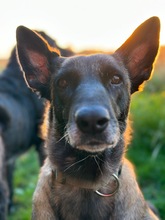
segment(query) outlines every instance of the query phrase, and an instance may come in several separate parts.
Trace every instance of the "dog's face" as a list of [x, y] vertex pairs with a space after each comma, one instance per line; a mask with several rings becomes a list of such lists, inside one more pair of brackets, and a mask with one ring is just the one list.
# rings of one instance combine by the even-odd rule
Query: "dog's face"
[[[32, 90], [40, 92], [41, 95], [49, 100], [51, 104], [49, 132], [49, 145], [58, 147], [59, 150], [56, 151], [56, 158], [61, 157], [68, 154], [68, 151], [73, 153], [73, 149], [93, 154], [106, 151], [109, 149], [114, 152], [113, 159], [118, 155], [119, 162], [123, 153], [123, 148], [121, 143], [123, 140], [123, 134], [125, 130], [129, 107], [130, 95], [134, 92], [138, 90], [140, 86], [144, 81], [149, 79], [151, 73], [154, 60], [158, 50], [159, 42], [159, 30], [160, 26], [158, 18], [152, 17], [138, 27], [130, 37], [114, 54], [110, 55], [100, 54], [88, 56], [76, 56], [68, 58], [62, 57], [53, 49], [39, 36], [34, 32], [24, 27], [17, 28], [17, 48], [19, 61], [24, 73], [27, 83]], [[63, 155], [59, 153], [57, 151], [63, 151]], [[68, 163], [70, 159], [68, 155]]]
[[128, 111], [130, 92], [130, 82], [127, 71], [124, 67], [119, 65], [119, 61], [112, 56], [99, 54], [101, 55], [83, 56], [79, 56], [68, 58], [61, 58], [60, 67], [54, 75], [51, 81], [51, 99], [53, 103], [57, 123], [63, 126], [61, 130], [66, 132], [60, 134], [60, 139], [63, 135], [67, 141], [74, 148], [91, 152], [96, 152], [103, 151], [107, 148], [115, 147], [118, 142], [125, 127], [125, 121], [127, 117]]

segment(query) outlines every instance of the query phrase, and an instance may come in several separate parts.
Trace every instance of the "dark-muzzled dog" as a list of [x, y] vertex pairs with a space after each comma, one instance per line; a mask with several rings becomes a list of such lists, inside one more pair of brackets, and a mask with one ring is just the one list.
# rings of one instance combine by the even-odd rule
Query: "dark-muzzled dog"
[[22, 26], [18, 27], [17, 32], [17, 49], [19, 61], [22, 68], [28, 85], [34, 91], [40, 92], [41, 96], [47, 98], [50, 102], [48, 133], [46, 144], [48, 154], [47, 159], [42, 169], [36, 190], [33, 199], [33, 208], [32, 219], [39, 220], [98, 220], [146, 220], [157, 219], [148, 206], [139, 188], [131, 163], [126, 159], [125, 154], [126, 147], [125, 134], [131, 94], [138, 91], [143, 82], [150, 78], [153, 67], [153, 63], [157, 54], [159, 46], [159, 39], [160, 23], [158, 17], [152, 17], [140, 25], [120, 48], [115, 51], [113, 55], [99, 54], [87, 56], [75, 56], [68, 58], [62, 57], [54, 50], [50, 50], [49, 45], [34, 32]]

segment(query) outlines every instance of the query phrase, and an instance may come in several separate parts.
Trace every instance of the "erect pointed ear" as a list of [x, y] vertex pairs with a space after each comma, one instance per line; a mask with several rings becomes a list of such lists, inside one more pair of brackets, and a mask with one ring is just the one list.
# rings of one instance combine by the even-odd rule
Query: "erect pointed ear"
[[159, 45], [159, 44], [160, 22], [158, 17], [151, 17], [139, 26], [120, 48], [115, 51], [114, 56], [118, 57], [124, 64], [130, 75], [131, 85], [131, 93], [133, 93], [139, 89], [140, 85], [142, 85], [144, 81], [149, 79], [151, 75], [152, 70], [154, 61], [158, 51]]
[[34, 91], [39, 91], [41, 95], [45, 97], [45, 98], [49, 98], [49, 85], [51, 74], [51, 62], [54, 57], [58, 57], [59, 55], [56, 51], [51, 49], [51, 48], [45, 40], [40, 35], [33, 31], [23, 26], [19, 26], [17, 29], [16, 33], [17, 45], [17, 54], [19, 63], [23, 71], [25, 79], [29, 87]]

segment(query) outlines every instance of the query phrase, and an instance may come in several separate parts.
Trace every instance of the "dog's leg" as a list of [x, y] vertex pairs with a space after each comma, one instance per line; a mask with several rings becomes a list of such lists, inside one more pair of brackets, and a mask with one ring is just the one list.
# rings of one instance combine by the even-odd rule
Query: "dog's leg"
[[52, 175], [52, 172], [49, 165], [48, 160], [46, 160], [44, 165], [41, 169], [41, 173], [40, 177], [42, 176], [39, 181], [35, 192], [33, 196], [32, 218], [32, 220], [58, 220], [57, 213], [55, 213], [55, 210], [50, 206], [51, 202], [50, 202], [52, 195], [51, 191], [54, 183], [54, 175]]
[[0, 137], [0, 219], [2, 220], [6, 220], [7, 215], [8, 203], [8, 187], [7, 182], [5, 176], [5, 149], [3, 141], [1, 135]]
[[11, 209], [13, 204], [12, 199], [13, 201], [13, 192], [14, 194], [13, 189], [13, 177], [15, 166], [15, 161], [12, 160], [12, 161], [7, 162], [5, 167], [6, 171], [6, 175], [9, 191], [9, 203], [8, 205], [9, 213]]
[[1, 220], [5, 220], [7, 215], [7, 199], [5, 191], [6, 191], [6, 182], [2, 180], [0, 180], [0, 218]]

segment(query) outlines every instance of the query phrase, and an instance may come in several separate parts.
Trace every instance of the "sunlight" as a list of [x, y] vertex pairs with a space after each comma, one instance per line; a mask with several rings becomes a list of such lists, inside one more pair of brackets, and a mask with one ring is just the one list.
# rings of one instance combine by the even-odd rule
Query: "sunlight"
[[58, 44], [63, 47], [72, 46], [74, 50], [94, 49], [109, 50], [115, 49], [123, 43], [136, 27], [145, 20], [152, 16], [158, 16], [161, 20], [161, 36], [160, 40], [161, 44], [165, 44], [165, 23], [164, 8], [162, 7], [164, 0], [155, 1], [151, 0], [142, 1], [144, 0], [135, 1], [127, 0], [123, 1], [117, 0], [114, 2], [107, 0], [98, 1], [90, 0], [92, 1], [85, 0], [81, 2], [74, 0], [67, 1], [47, 0], [47, 5], [39, 0], [33, 1], [29, 0], [28, 4], [24, 4], [19, 0], [12, 2], [7, 0], [3, 2], [1, 9], [1, 17], [0, 21], [1, 27], [0, 58], [8, 57], [11, 49], [15, 43], [15, 31], [18, 25], [23, 25], [33, 29], [42, 30], [48, 33], [52, 37], [56, 39]]

